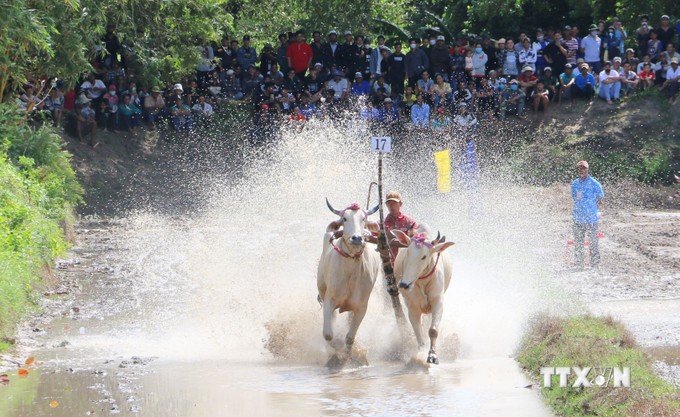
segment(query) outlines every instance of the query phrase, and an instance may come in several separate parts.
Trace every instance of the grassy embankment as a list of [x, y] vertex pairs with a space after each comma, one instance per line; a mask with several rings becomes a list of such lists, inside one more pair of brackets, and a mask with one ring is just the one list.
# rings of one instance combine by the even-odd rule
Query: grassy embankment
[[13, 344], [12, 336], [17, 322], [24, 313], [36, 305], [40, 290], [49, 284], [50, 272], [56, 258], [68, 248], [69, 230], [73, 223], [73, 207], [81, 202], [82, 190], [70, 165], [70, 155], [63, 150], [63, 139], [50, 128], [34, 127], [23, 119], [25, 115], [17, 112], [14, 105], [0, 104], [0, 352]]
[[[634, 338], [624, 326], [610, 317], [583, 316], [567, 318], [560, 318], [541, 315], [534, 319], [520, 346], [517, 358], [520, 364], [540, 386], [542, 396], [557, 415], [569, 417], [584, 416], [677, 417], [680, 413], [680, 393], [671, 385], [654, 374], [649, 357], [637, 347]], [[591, 388], [572, 387], [577, 377], [572, 372], [568, 379], [568, 388], [559, 388], [559, 377], [552, 376], [552, 387], [543, 387], [543, 377], [540, 373], [540, 367], [630, 367], [630, 387], [599, 387], [595, 385]]]
[[671, 106], [664, 96], [655, 90], [637, 93], [616, 106], [609, 106], [597, 98], [589, 109], [582, 100], [571, 109], [564, 103], [558, 107], [553, 107], [551, 116], [556, 118], [554, 122], [544, 124], [537, 128], [533, 127], [526, 132], [528, 143], [514, 149], [514, 156], [511, 160], [516, 172], [531, 172], [531, 181], [541, 183], [560, 182], [573, 176], [575, 160], [585, 159], [589, 161], [591, 170], [598, 179], [609, 182], [624, 179], [630, 179], [651, 185], [670, 185], [673, 180], [672, 172], [680, 170], [680, 101]]

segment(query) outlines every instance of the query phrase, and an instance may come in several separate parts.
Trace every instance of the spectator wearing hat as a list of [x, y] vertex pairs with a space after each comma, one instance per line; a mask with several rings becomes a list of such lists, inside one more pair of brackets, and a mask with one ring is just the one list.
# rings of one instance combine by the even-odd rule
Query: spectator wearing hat
[[371, 89], [370, 85], [368, 81], [364, 79], [364, 75], [360, 72], [356, 72], [354, 77], [355, 79], [350, 89], [350, 96], [355, 97], [368, 97], [371, 93]]
[[359, 52], [358, 46], [354, 43], [354, 37], [350, 30], [344, 32], [345, 42], [339, 46], [335, 56], [336, 66], [338, 68], [345, 69], [351, 73], [352, 79], [356, 71], [351, 72], [353, 67], [354, 67], [355, 57]]
[[600, 183], [589, 175], [589, 166], [587, 161], [579, 161], [577, 164], [578, 178], [573, 181], [571, 187], [572, 198], [574, 203], [573, 208], [573, 222], [574, 244], [576, 267], [580, 269], [584, 268], [585, 242], [586, 233], [589, 241], [589, 245], [591, 265], [594, 268], [599, 267], [600, 259], [598, 237], [599, 209], [604, 196], [603, 189]]
[[669, 103], [674, 103], [677, 95], [680, 88], [680, 72], [679, 59], [676, 57], [671, 60], [670, 66], [667, 70], [666, 76], [666, 80], [664, 83], [662, 88], [666, 90], [666, 93], [669, 99]]
[[332, 79], [327, 82], [326, 89], [334, 92], [333, 101], [338, 102], [343, 102], [347, 100], [349, 96], [350, 87], [349, 82], [347, 78], [345, 78], [344, 74], [341, 70], [337, 69], [334, 73]]
[[430, 127], [435, 134], [440, 136], [440, 140], [443, 139], [441, 136], [450, 133], [452, 123], [452, 119], [446, 114], [446, 109], [443, 107], [437, 107], [435, 114], [430, 123]]
[[76, 127], [77, 132], [80, 142], [84, 143], [83, 135], [89, 133], [90, 137], [90, 146], [96, 148], [99, 144], [99, 143], [96, 137], [97, 126], [95, 110], [92, 107], [93, 100], [84, 94], [80, 94], [78, 101], [78, 105], [76, 107], [76, 116], [77, 120]]
[[627, 62], [631, 64], [632, 69], [637, 70], [638, 65], [640, 61], [635, 55], [635, 51], [631, 48], [627, 48], [629, 49], [626, 49], [624, 54], [623, 63]]
[[600, 72], [602, 68], [600, 57], [600, 52], [602, 41], [598, 34], [598, 26], [593, 24], [589, 29], [589, 35], [581, 41], [581, 50], [584, 55], [584, 60], [593, 70], [596, 73]]
[[161, 94], [161, 90], [157, 87], [152, 87], [151, 94], [145, 97], [143, 107], [144, 113], [148, 119], [152, 130], [156, 130], [156, 121], [161, 117], [162, 117], [165, 111], [165, 102]]
[[590, 102], [593, 98], [596, 85], [596, 81], [593, 74], [589, 73], [589, 67], [587, 63], [582, 63], [579, 67], [579, 72], [574, 79], [574, 83], [571, 88], [571, 96], [574, 98], [586, 98]]
[[225, 77], [222, 83], [222, 95], [224, 99], [229, 100], [241, 100], [244, 96], [241, 85], [241, 80], [235, 76], [235, 71], [232, 69], [225, 71]]
[[562, 36], [559, 32], [555, 32], [553, 41], [544, 49], [544, 57], [546, 61], [552, 69], [554, 73], [562, 73], [566, 64], [567, 64], [569, 57], [568, 58], [569, 53], [565, 45], [563, 45]]
[[561, 104], [562, 100], [570, 100], [570, 103], [573, 107], [574, 101], [574, 97], [572, 91], [573, 86], [575, 82], [576, 75], [571, 64], [567, 64], [565, 67], [565, 71], [559, 77], [559, 82], [558, 103]]
[[536, 86], [538, 79], [535, 75], [532, 67], [528, 65], [522, 69], [522, 74], [518, 78], [519, 84], [521, 89], [523, 90], [527, 97], [531, 97], [534, 90]]
[[450, 54], [448, 46], [445, 43], [445, 37], [439, 34], [436, 38], [435, 45], [431, 48], [429, 53], [430, 65], [429, 69], [432, 75], [441, 74], [446, 82], [449, 80]]
[[544, 115], [548, 115], [549, 109], [550, 98], [549, 91], [545, 87], [543, 80], [538, 80], [535, 88], [531, 95], [531, 99], [533, 106], [534, 117], [538, 117], [539, 111], [543, 111]]
[[660, 24], [656, 31], [657, 32], [657, 36], [662, 45], [661, 48], [664, 49], [670, 44], [672, 44], [673, 39], [676, 33], [675, 29], [670, 25], [670, 19], [668, 15], [663, 15], [660, 19]]
[[408, 85], [416, 87], [415, 86], [423, 71], [429, 68], [429, 59], [424, 51], [418, 45], [418, 38], [411, 38], [409, 42], [410, 50], [405, 56], [404, 67], [408, 81]]
[[393, 101], [390, 97], [386, 97], [383, 101], [382, 106], [379, 113], [379, 122], [385, 126], [389, 128], [394, 129], [398, 128], [400, 123], [400, 113]]
[[305, 42], [304, 35], [301, 31], [298, 31], [295, 36], [295, 41], [289, 45], [286, 55], [287, 59], [288, 67], [294, 69], [298, 78], [304, 79], [308, 70], [312, 64], [313, 52], [312, 47]]
[[430, 106], [425, 102], [425, 98], [423, 94], [418, 94], [417, 97], [416, 102], [411, 108], [411, 119], [412, 123], [415, 128], [425, 128], [429, 126]]
[[241, 67], [246, 68], [256, 63], [258, 56], [255, 48], [250, 45], [250, 36], [247, 35], [243, 37], [242, 46], [238, 48], [237, 55], [237, 62]]
[[331, 30], [328, 34], [328, 42], [322, 45], [323, 59], [322, 63], [325, 68], [332, 68], [333, 65], [338, 65], [337, 56], [339, 45], [337, 41], [338, 36], [336, 30]]
[[557, 101], [557, 94], [560, 83], [558, 77], [554, 75], [551, 67], [546, 67], [543, 74], [539, 78], [540, 81], [543, 81], [544, 87], [548, 92], [550, 101]]
[[598, 92], [598, 96], [609, 104], [612, 105], [614, 100], [619, 100], [620, 96], [620, 90], [621, 86], [619, 74], [611, 68], [611, 62], [607, 61], [603, 65], [604, 69], [600, 73], [598, 78], [600, 85]]
[[509, 82], [509, 86], [500, 96], [500, 105], [503, 110], [502, 117], [506, 115], [516, 115], [521, 118], [524, 118], [525, 100], [526, 96], [520, 87], [518, 80], [512, 80]]
[[191, 114], [191, 110], [189, 105], [184, 103], [182, 99], [178, 97], [175, 101], [175, 104], [171, 108], [172, 122], [174, 129], [178, 132], [182, 130], [191, 130], [193, 126], [193, 118]]
[[609, 26], [607, 30], [604, 38], [602, 41], [602, 47], [606, 49], [607, 55], [607, 60], [612, 60], [616, 57], [621, 57], [621, 46], [622, 42], [620, 38], [617, 38], [616, 33], [614, 26]]
[[638, 47], [638, 53], [641, 58], [648, 54], [648, 42], [650, 38], [650, 32], [652, 29], [649, 24], [649, 20], [648, 16], [644, 15], [640, 19], [640, 27], [636, 30], [635, 35], [636, 40]]

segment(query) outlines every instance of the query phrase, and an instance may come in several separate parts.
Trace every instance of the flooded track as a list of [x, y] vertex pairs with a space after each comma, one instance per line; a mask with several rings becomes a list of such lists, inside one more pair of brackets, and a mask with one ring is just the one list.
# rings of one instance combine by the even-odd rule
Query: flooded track
[[[243, 178], [230, 184], [201, 172], [203, 186], [190, 198], [203, 200], [201, 212], [177, 214], [141, 211], [120, 218], [82, 219], [77, 228], [78, 244], [58, 271], [68, 295], [52, 295], [45, 300], [45, 313], [22, 326], [15, 361], [30, 355], [38, 358], [29, 375], [0, 388], [0, 416], [69, 417], [84, 415], [186, 416], [421, 415], [444, 416], [542, 416], [550, 414], [511, 357], [528, 318], [537, 310], [572, 315], [595, 303], [618, 298], [605, 283], [626, 278], [636, 288], [635, 271], [615, 271], [617, 250], [614, 245], [614, 225], [610, 243], [603, 240], [604, 270], [566, 273], [562, 257], [570, 210], [555, 197], [567, 189], [540, 189], [508, 184], [484, 186], [480, 206], [471, 207], [466, 193], [437, 194], [432, 167], [422, 161], [399, 167], [397, 161], [387, 160], [386, 188], [402, 190], [406, 199], [404, 211], [456, 242], [449, 250], [455, 273], [446, 297], [440, 339], [440, 366], [406, 366], [416, 349], [411, 329], [402, 339], [381, 280], [376, 283], [357, 341], [371, 365], [332, 372], [323, 367], [330, 353], [321, 333], [322, 313], [316, 299], [316, 271], [323, 231], [333, 216], [325, 207], [325, 196], [338, 207], [357, 201], [364, 205], [369, 181], [375, 178], [375, 158], [362, 148], [362, 142], [324, 128], [325, 141], [309, 146], [320, 133], [313, 131], [287, 138], [251, 165], [243, 167]], [[677, 285], [677, 273], [660, 265], [653, 276]], [[674, 323], [661, 312], [655, 315], [657, 329]], [[650, 297], [662, 298], [658, 289], [650, 289]], [[667, 337], [655, 346], [666, 346], [674, 341]], [[664, 287], [669, 299], [678, 289]]]

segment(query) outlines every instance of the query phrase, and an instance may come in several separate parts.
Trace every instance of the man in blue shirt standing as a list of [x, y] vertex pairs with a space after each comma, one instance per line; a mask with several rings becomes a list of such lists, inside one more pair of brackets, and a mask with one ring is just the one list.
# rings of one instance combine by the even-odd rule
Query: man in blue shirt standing
[[603, 190], [601, 184], [589, 175], [589, 167], [587, 161], [579, 161], [577, 165], [579, 177], [572, 182], [571, 191], [574, 202], [573, 213], [573, 226], [575, 249], [575, 258], [577, 267], [582, 269], [584, 264], [584, 238], [587, 231], [590, 245], [591, 266], [595, 268], [599, 265], [600, 257], [598, 243], [598, 211], [601, 200], [604, 196]]

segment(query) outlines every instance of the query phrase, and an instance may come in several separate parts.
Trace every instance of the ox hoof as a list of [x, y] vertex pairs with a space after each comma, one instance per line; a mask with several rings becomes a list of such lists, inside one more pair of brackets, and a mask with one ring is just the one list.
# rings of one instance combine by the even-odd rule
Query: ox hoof
[[340, 355], [336, 354], [332, 355], [330, 359], [327, 362], [325, 366], [331, 370], [339, 370], [343, 368], [347, 362], [348, 358], [346, 355]]
[[427, 359], [427, 363], [438, 365], [439, 364], [439, 360], [436, 354], [429, 354]]

